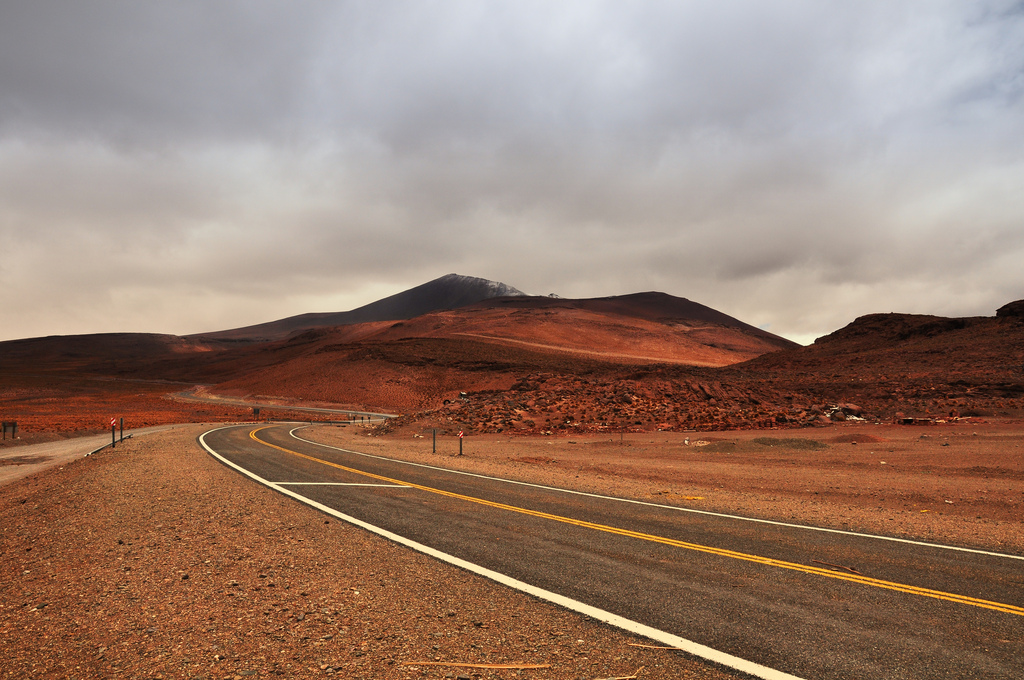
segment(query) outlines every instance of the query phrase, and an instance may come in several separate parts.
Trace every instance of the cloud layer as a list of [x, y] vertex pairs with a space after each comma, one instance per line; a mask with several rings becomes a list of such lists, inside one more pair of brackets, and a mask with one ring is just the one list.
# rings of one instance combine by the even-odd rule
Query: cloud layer
[[185, 333], [227, 328], [305, 312], [346, 310], [450, 272], [501, 280], [530, 293], [587, 297], [656, 290], [690, 298], [804, 343], [868, 312], [897, 311], [986, 316], [1024, 291], [1024, 4], [1012, 2], [718, 3], [244, 2], [34, 2], [0, 6], [0, 281], [6, 305], [0, 338], [123, 330]]

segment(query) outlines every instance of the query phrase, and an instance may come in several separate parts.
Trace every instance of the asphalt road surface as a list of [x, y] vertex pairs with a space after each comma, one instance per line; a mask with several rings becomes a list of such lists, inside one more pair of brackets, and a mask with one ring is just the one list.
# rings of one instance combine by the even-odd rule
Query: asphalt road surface
[[301, 426], [233, 426], [204, 433], [200, 442], [226, 462], [282, 491], [516, 580], [667, 634], [655, 640], [679, 640], [726, 655], [719, 662], [764, 678], [1024, 678], [1024, 559], [1018, 556], [962, 550], [688, 512], [667, 507], [562, 491], [416, 465], [303, 441]]

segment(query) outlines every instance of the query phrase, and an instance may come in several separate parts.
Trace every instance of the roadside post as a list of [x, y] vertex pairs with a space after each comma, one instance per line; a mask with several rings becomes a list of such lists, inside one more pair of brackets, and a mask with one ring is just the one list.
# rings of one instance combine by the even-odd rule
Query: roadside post
[[459, 456], [463, 456], [463, 443], [464, 433], [465, 432], [461, 431], [458, 433], [459, 441]]
[[116, 448], [116, 418], [111, 418], [110, 423], [112, 438], [112, 448]]
[[123, 442], [124, 436], [123, 432], [124, 428], [124, 419], [122, 416], [119, 420], [120, 430], [120, 434], [119, 441]]
[[432, 432], [432, 439], [433, 443], [432, 446], [432, 453], [436, 453], [436, 433], [437, 431], [435, 427]]

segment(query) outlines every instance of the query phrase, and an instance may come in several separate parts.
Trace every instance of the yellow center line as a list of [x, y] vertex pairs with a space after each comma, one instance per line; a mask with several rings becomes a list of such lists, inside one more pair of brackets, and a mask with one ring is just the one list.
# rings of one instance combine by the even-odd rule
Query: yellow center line
[[348, 467], [276, 445], [257, 438], [257, 433], [272, 426], [267, 426], [250, 431], [250, 437], [258, 443], [304, 459], [355, 474], [391, 483], [398, 484], [443, 496], [490, 507], [585, 528], [714, 555], [865, 585], [1018, 615], [1024, 617], [1024, 607], [1001, 603], [853, 574], [847, 574], [827, 569], [799, 564], [762, 556], [707, 546], [543, 512], [456, 493], [403, 480], [399, 480]]

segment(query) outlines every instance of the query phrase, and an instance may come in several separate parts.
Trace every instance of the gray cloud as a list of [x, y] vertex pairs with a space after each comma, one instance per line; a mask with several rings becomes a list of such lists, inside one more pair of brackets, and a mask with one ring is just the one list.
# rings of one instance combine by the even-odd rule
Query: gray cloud
[[1024, 297], [1017, 264], [1024, 259], [1024, 11], [1019, 3], [716, 3], [363, 3], [39, 2], [0, 6], [0, 283], [13, 305], [0, 338], [108, 330], [201, 331], [263, 321], [301, 312], [348, 309], [452, 271], [506, 281], [526, 291], [590, 297], [655, 289], [691, 298], [803, 342], [874, 310], [986, 315], [1008, 300]]

